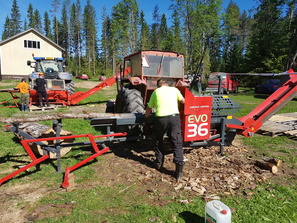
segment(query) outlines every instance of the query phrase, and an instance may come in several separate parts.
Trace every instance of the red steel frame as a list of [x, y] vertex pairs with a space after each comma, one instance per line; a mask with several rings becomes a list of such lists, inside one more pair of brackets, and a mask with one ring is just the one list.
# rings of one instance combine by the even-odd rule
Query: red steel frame
[[70, 172], [80, 167], [86, 163], [92, 160], [106, 152], [111, 148], [105, 146], [101, 151], [98, 147], [97, 143], [95, 141], [96, 138], [111, 137], [125, 136], [128, 134], [124, 132], [125, 133], [114, 133], [112, 134], [95, 136], [91, 134], [76, 135], [68, 136], [52, 137], [48, 138], [28, 139], [22, 140], [21, 143], [24, 149], [30, 157], [32, 160], [32, 162], [19, 169], [4, 177], [0, 179], [0, 185], [1, 185], [6, 181], [34, 166], [44, 161], [45, 160], [50, 158], [48, 154], [41, 156], [43, 157], [37, 158], [34, 153], [30, 147], [29, 143], [48, 141], [53, 141], [65, 139], [69, 139], [87, 137], [93, 148], [95, 153], [89, 157], [85, 159], [70, 167], [66, 167], [66, 170], [64, 176], [64, 180], [62, 184], [62, 187], [66, 188], [70, 186], [69, 183], [69, 176]]
[[[13, 106], [4, 106], [7, 107], [19, 107], [17, 101], [20, 97], [15, 94], [16, 93], [20, 92], [18, 91], [20, 90], [0, 90], [0, 92], [6, 92], [10, 93], [10, 94], [12, 98], [11, 100], [13, 100], [14, 104]], [[9, 101], [10, 100], [5, 100], [7, 101], [0, 102], [0, 104], [3, 104]]]
[[[71, 95], [68, 91], [64, 90], [48, 90], [48, 98], [51, 104], [60, 104], [64, 106], [75, 105], [79, 103], [81, 101], [97, 92], [102, 89], [108, 86], [111, 86], [116, 83], [117, 79], [119, 78], [119, 74], [116, 74], [100, 83], [89, 90], [85, 92], [75, 92], [75, 93]], [[34, 90], [30, 90], [30, 104], [39, 104], [38, 95], [36, 91]], [[123, 71], [123, 76], [126, 76], [129, 72], [130, 74], [130, 66]]]

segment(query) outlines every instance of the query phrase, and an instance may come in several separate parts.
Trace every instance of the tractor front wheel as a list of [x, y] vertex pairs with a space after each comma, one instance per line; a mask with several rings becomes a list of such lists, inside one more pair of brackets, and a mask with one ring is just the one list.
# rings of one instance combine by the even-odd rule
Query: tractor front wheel
[[67, 83], [65, 83], [65, 87], [68, 92], [72, 95], [75, 91], [74, 83], [75, 82], [71, 81]]

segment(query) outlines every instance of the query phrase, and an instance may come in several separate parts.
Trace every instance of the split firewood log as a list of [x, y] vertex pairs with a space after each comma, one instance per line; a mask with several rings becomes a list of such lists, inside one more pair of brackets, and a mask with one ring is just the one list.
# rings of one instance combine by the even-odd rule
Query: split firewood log
[[256, 160], [255, 163], [255, 165], [261, 168], [261, 169], [270, 170], [273, 174], [277, 173], [278, 169], [279, 168], [275, 165], [271, 163], [267, 162], [263, 160]]
[[277, 167], [281, 167], [279, 166], [283, 163], [282, 162], [280, 159], [268, 157], [265, 157], [262, 159], [266, 162], [268, 162], [273, 164], [277, 166]]
[[[19, 125], [19, 129], [35, 138], [46, 138], [55, 137], [56, 133], [54, 129], [48, 126], [39, 123], [33, 122], [25, 122], [27, 123], [22, 123]], [[30, 147], [35, 154], [41, 156], [43, 155], [44, 151], [41, 146], [36, 144], [37, 143], [29, 143]], [[60, 155], [61, 157], [68, 153], [72, 148], [73, 147], [65, 147], [60, 150]], [[60, 133], [60, 136], [65, 136], [72, 135], [71, 131], [64, 130], [62, 129]], [[50, 145], [56, 143], [55, 139], [50, 141], [42, 141], [43, 144]], [[72, 139], [69, 139], [61, 140], [61, 144], [66, 143], [70, 143], [74, 141], [73, 137]], [[57, 158], [56, 153], [49, 152], [49, 155], [51, 159], [55, 159]], [[17, 137], [21, 140], [25, 139], [24, 137], [16, 133], [15, 132], [16, 137]]]

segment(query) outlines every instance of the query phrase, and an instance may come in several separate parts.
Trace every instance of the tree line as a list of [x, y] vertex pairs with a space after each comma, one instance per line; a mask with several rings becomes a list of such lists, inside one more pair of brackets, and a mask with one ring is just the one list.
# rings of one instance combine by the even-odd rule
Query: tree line
[[6, 18], [2, 35], [3, 40], [32, 27], [64, 48], [68, 57], [69, 71], [75, 74], [85, 73], [92, 77], [104, 74], [110, 77], [115, 71], [116, 64], [121, 63], [124, 56], [142, 50], [161, 50], [178, 52], [185, 54], [185, 71], [189, 74], [201, 74], [206, 77], [210, 72], [221, 71], [232, 73], [263, 72], [282, 72], [296, 66], [297, 46], [297, 10], [296, 6], [297, 0], [259, 0], [253, 9], [249, 11], [241, 11], [237, 4], [231, 0], [223, 11], [223, 0], [172, 0], [169, 7], [170, 15], [168, 19], [165, 13], [160, 12], [158, 5], [154, 6], [151, 25], [145, 19], [145, 11], [141, 10], [137, 0], [122, 0], [112, 7], [110, 14], [103, 5], [100, 14], [100, 22], [98, 22], [97, 11], [89, 0], [82, 6], [80, 0], [73, 1], [67, 0], [52, 0], [50, 10], [41, 15], [38, 9], [34, 9], [33, 5], [29, 3], [25, 20], [21, 21], [21, 16], [17, 0], [13, 0], [11, 12]]

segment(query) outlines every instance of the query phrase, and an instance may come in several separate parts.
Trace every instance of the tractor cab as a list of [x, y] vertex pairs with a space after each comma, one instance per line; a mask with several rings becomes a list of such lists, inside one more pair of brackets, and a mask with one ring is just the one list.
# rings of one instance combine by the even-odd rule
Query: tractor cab
[[74, 94], [74, 84], [72, 79], [72, 74], [69, 73], [65, 71], [65, 69], [67, 65], [67, 63], [64, 58], [54, 57], [34, 57], [34, 54], [33, 56], [33, 60], [35, 61], [27, 61], [27, 65], [33, 68], [34, 69], [30, 75], [29, 76], [29, 80], [30, 88], [34, 88], [35, 84], [35, 80], [39, 77], [39, 73], [43, 73], [44, 77], [47, 81], [47, 88], [51, 90], [66, 90], [70, 92], [70, 94]]
[[130, 73], [124, 77], [122, 74], [116, 102], [115, 112], [119, 113], [128, 112], [143, 112], [153, 91], [157, 88], [157, 79], [166, 78], [170, 80], [172, 86], [181, 87], [188, 86], [184, 79], [184, 55], [175, 52], [171, 52], [151, 50], [146, 50], [124, 57], [124, 69], [130, 67]]
[[63, 69], [62, 60], [57, 59], [55, 60], [40, 60], [40, 62], [36, 64], [36, 72], [43, 72], [46, 79], [53, 79], [58, 78], [59, 73], [64, 72]]

